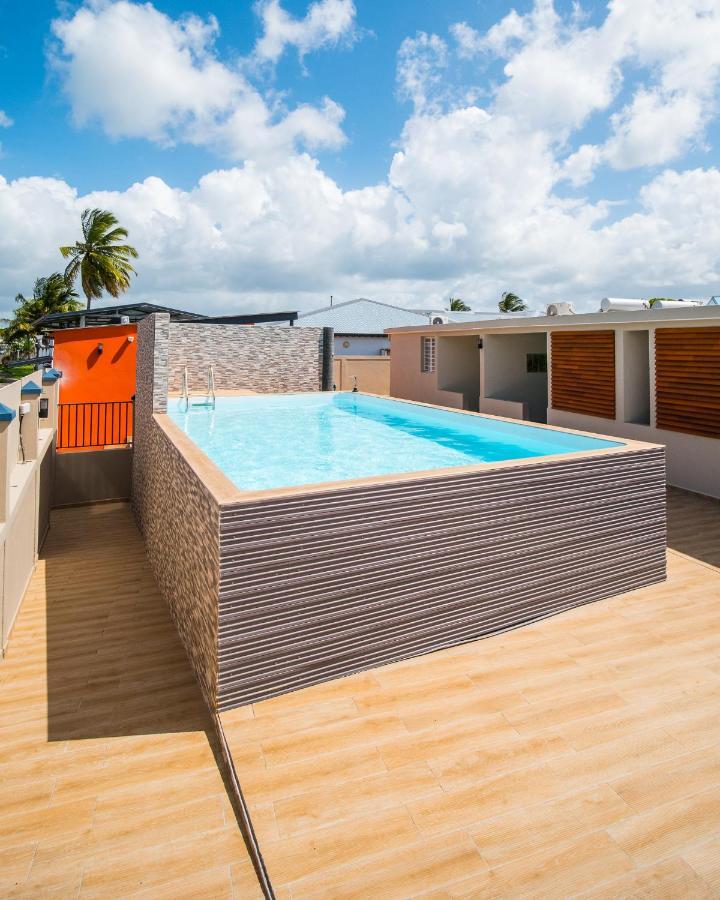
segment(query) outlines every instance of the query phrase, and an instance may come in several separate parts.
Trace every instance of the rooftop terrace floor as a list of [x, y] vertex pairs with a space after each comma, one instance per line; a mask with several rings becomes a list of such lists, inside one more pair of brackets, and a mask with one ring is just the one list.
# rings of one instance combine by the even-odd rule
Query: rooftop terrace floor
[[[224, 714], [224, 726], [278, 900], [305, 898], [514, 897], [720, 897], [720, 567], [720, 504], [671, 491], [668, 583], [587, 606], [514, 632], [353, 676]], [[144, 556], [142, 543], [126, 504], [54, 512], [53, 525], [0, 669], [0, 896], [258, 898], [261, 894], [223, 781], [212, 724]]]
[[670, 491], [669, 575], [668, 582], [580, 608], [516, 631], [373, 670], [225, 713], [221, 717], [272, 884], [278, 898], [446, 898], [585, 897], [720, 898], [720, 568], [720, 503]]
[[255, 899], [262, 896], [218, 764], [215, 732], [174, 627], [145, 558], [143, 544], [126, 503], [53, 512], [52, 526], [12, 635], [7, 656], [0, 664], [0, 897], [186, 897]]

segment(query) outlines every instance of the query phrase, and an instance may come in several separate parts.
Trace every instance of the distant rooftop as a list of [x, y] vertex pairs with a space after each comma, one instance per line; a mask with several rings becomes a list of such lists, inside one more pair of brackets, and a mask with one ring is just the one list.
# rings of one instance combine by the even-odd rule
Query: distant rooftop
[[496, 311], [480, 311], [452, 312], [441, 307], [422, 309], [410, 309], [365, 298], [359, 298], [341, 302], [299, 315], [297, 324], [303, 326], [315, 325], [333, 328], [337, 335], [365, 335], [380, 336], [389, 328], [427, 325], [433, 319], [439, 317], [445, 318], [449, 322], [457, 323], [481, 319], [500, 314]]
[[292, 325], [299, 315], [295, 312], [260, 313], [218, 316], [210, 316], [146, 302], [94, 307], [73, 312], [48, 314], [34, 324], [49, 329], [56, 329], [120, 324], [125, 316], [131, 323], [135, 323], [154, 313], [169, 313], [171, 322], [218, 324], [254, 324], [276, 322], [288, 322]]

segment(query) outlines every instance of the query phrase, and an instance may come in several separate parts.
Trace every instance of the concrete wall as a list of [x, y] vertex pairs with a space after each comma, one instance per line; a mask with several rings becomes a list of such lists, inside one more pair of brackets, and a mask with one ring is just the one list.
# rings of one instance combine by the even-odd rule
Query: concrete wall
[[492, 634], [570, 608], [665, 579], [665, 496], [663, 450], [651, 448], [582, 459], [569, 459], [383, 483], [281, 498], [223, 504], [220, 511], [221, 555], [218, 704], [230, 708], [358, 671]]
[[421, 361], [420, 334], [416, 333], [394, 334], [391, 340], [391, 358], [390, 395], [402, 399], [410, 399], [459, 409], [463, 409], [464, 397], [462, 392], [443, 390], [438, 384], [438, 369], [432, 373], [422, 373], [420, 366]]
[[[546, 422], [548, 399], [548, 375], [544, 373], [527, 373], [527, 353], [547, 353], [547, 339], [544, 333], [537, 334], [487, 334], [483, 340], [482, 365], [483, 398], [527, 403], [530, 420], [537, 422]], [[489, 411], [488, 406], [483, 406], [481, 399], [481, 409]]]
[[379, 355], [381, 349], [389, 349], [390, 345], [390, 341], [388, 337], [382, 336], [368, 336], [364, 335], [360, 336], [340, 335], [336, 334], [334, 340], [334, 351], [336, 356], [350, 355], [353, 356]]
[[[54, 473], [54, 424], [57, 401], [57, 383], [42, 384], [40, 374], [33, 373], [20, 381], [0, 386], [0, 402], [17, 413], [12, 422], [0, 422], [0, 655], [4, 655], [11, 638], [12, 629], [28, 583], [36, 565], [37, 557], [49, 527], [50, 498]], [[22, 396], [21, 389], [26, 384], [38, 385], [49, 402], [49, 418], [39, 419], [39, 397], [35, 394]], [[30, 412], [24, 416], [21, 424], [18, 411], [21, 402], [30, 402]]]
[[390, 393], [390, 369], [391, 365], [389, 357], [378, 356], [340, 357], [336, 356], [334, 360], [334, 372], [333, 377], [336, 390], [352, 390], [357, 383], [358, 390], [368, 393], [386, 395]]
[[56, 476], [52, 502], [55, 507], [98, 502], [116, 499], [128, 499], [130, 495], [132, 452], [130, 447], [104, 450], [71, 452], [61, 452], [56, 455]]
[[260, 392], [316, 391], [321, 389], [322, 359], [322, 328], [273, 326], [259, 327], [236, 325], [221, 325], [170, 323], [168, 339], [169, 355], [168, 383], [171, 391], [181, 391], [183, 368], [187, 365], [190, 391], [206, 392], [209, 366], [213, 365], [216, 389], [247, 389]]

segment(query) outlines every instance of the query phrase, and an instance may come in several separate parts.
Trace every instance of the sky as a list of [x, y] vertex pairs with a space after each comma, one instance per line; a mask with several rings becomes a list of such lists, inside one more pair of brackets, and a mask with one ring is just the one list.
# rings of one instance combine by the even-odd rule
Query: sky
[[477, 310], [494, 309], [503, 291], [517, 292], [535, 308], [564, 299], [580, 310], [596, 310], [602, 296], [708, 296], [720, 292], [720, 4], [715, 0], [526, 1], [513, 5], [490, 0], [184, 0], [0, 1], [0, 316], [10, 312], [17, 292], [30, 293], [34, 280], [64, 267], [57, 247], [78, 239], [82, 209], [100, 207], [115, 212], [141, 255], [127, 300], [147, 300], [211, 314], [273, 310], [307, 310], [360, 296], [405, 306], [441, 309], [455, 295]]

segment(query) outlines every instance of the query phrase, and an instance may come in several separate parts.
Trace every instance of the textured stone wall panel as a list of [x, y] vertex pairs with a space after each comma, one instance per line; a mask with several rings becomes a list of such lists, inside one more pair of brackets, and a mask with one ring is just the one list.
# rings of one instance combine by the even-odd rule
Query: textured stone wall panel
[[169, 327], [169, 390], [181, 391], [183, 370], [187, 365], [190, 390], [196, 393], [207, 389], [208, 369], [213, 365], [216, 390], [242, 389], [276, 393], [320, 390], [322, 369], [322, 329], [301, 327], [220, 325], [171, 323]]
[[219, 507], [178, 449], [153, 417], [154, 411], [162, 411], [166, 406], [167, 381], [168, 315], [154, 315], [143, 320], [138, 327], [136, 418], [132, 492], [133, 510], [144, 539], [149, 560], [208, 704], [215, 709], [217, 681], [217, 646], [219, 567], [218, 537]]

